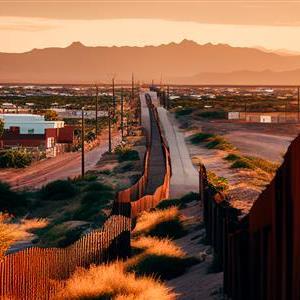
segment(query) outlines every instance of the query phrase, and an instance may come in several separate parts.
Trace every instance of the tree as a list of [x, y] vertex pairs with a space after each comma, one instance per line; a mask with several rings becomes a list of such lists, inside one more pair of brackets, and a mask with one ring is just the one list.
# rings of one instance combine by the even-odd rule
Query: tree
[[51, 110], [47, 110], [44, 115], [46, 121], [52, 121], [57, 120], [58, 116], [56, 111]]

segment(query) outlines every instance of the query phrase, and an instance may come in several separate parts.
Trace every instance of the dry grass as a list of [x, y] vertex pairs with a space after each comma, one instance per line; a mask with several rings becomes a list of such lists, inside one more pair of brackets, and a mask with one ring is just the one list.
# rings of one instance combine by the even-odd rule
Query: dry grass
[[37, 229], [40, 229], [46, 227], [49, 223], [50, 222], [46, 219], [42, 218], [34, 218], [32, 219], [22, 219], [19, 225], [20, 230], [25, 231], [29, 231]]
[[161, 210], [157, 210], [149, 212], [144, 211], [138, 219], [134, 232], [137, 235], [150, 232], [153, 229], [159, 224], [165, 222], [171, 221], [175, 219], [179, 218], [179, 211], [177, 207], [172, 207], [167, 209]]
[[150, 237], [142, 237], [133, 241], [132, 245], [135, 250], [139, 250], [138, 254], [126, 262], [127, 270], [132, 271], [139, 275], [155, 276], [163, 280], [171, 279], [179, 276], [185, 273], [189, 267], [200, 262], [196, 257], [187, 257], [185, 253], [175, 243], [168, 239], [162, 239]]
[[74, 273], [72, 277], [67, 280], [65, 288], [58, 293], [56, 299], [103, 299], [126, 300], [146, 300], [151, 299], [170, 300], [175, 299], [175, 295], [166, 287], [161, 283], [149, 277], [138, 277], [133, 273], [126, 273], [124, 264], [121, 262], [116, 262], [112, 264], [97, 266], [92, 266], [88, 269], [79, 269]]
[[17, 240], [24, 238], [26, 236], [26, 232], [20, 229], [19, 225], [9, 223], [10, 219], [8, 215], [0, 213], [0, 260], [4, 258], [3, 257], [8, 248]]
[[185, 253], [173, 242], [169, 239], [166, 238], [162, 239], [154, 237], [142, 237], [140, 238], [132, 241], [132, 247], [135, 248], [144, 250], [144, 254], [148, 254], [163, 255], [177, 257], [184, 257]]

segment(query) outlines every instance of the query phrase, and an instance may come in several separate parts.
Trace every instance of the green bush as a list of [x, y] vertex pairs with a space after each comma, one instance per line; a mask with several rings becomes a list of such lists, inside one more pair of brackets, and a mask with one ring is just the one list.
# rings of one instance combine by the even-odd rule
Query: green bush
[[63, 200], [74, 196], [78, 193], [78, 189], [76, 187], [71, 181], [67, 180], [58, 180], [49, 183], [43, 187], [42, 188], [40, 192], [43, 199], [48, 200]]
[[113, 191], [112, 187], [99, 182], [95, 182], [88, 184], [84, 189], [84, 191]]
[[135, 169], [135, 165], [131, 162], [128, 162], [123, 165], [115, 167], [114, 170], [115, 173], [125, 173], [131, 171], [133, 171]]
[[211, 138], [206, 145], [207, 148], [210, 149], [226, 150], [230, 150], [234, 149], [234, 146], [222, 137], [220, 136], [216, 136], [212, 138]]
[[241, 157], [241, 156], [237, 154], [231, 153], [232, 154], [228, 154], [224, 159], [228, 161], [235, 161], [242, 158]]
[[31, 164], [32, 160], [32, 155], [24, 149], [16, 150], [18, 149], [8, 149], [10, 150], [5, 150], [0, 152], [0, 167], [3, 168], [23, 168]]
[[169, 208], [175, 206], [180, 207], [181, 209], [182, 205], [181, 199], [166, 199], [168, 200], [164, 200], [159, 203], [156, 207], [158, 209], [164, 209]]
[[187, 203], [199, 200], [199, 194], [197, 193], [191, 192], [178, 199], [169, 199], [161, 201], [156, 207], [156, 209], [165, 209], [174, 206], [181, 208], [185, 208]]
[[227, 113], [223, 111], [203, 111], [205, 112], [201, 112], [197, 115], [203, 118], [212, 119], [226, 119], [227, 117]]
[[253, 164], [246, 159], [242, 158], [237, 160], [231, 165], [232, 170], [233, 169], [254, 169], [254, 168]]
[[152, 228], [148, 233], [149, 236], [153, 236], [162, 238], [166, 238], [167, 237], [172, 239], [176, 239], [181, 237], [185, 235], [186, 231], [183, 226], [178, 216], [177, 218], [159, 223]]
[[199, 199], [199, 193], [191, 192], [187, 194], [182, 197], [181, 198], [180, 200], [184, 203], [188, 203], [194, 201], [198, 201]]
[[229, 188], [228, 181], [225, 177], [221, 177], [217, 176], [214, 172], [208, 171], [207, 174], [208, 183], [211, 188], [216, 192], [226, 191]]
[[120, 147], [116, 147], [115, 152], [118, 156], [118, 161], [121, 162], [128, 161], [139, 160], [139, 154], [136, 150], [132, 150], [130, 147], [126, 147], [118, 146]]
[[11, 214], [18, 215], [22, 214], [26, 212], [29, 205], [29, 201], [27, 198], [27, 194], [25, 193], [19, 193], [12, 191], [9, 185], [5, 183], [1, 182], [0, 183], [0, 211], [5, 212], [7, 212]]
[[175, 113], [176, 118], [181, 117], [179, 116], [183, 116], [190, 115], [193, 111], [193, 109], [191, 108], [180, 108], [182, 109], [177, 109]]
[[99, 174], [107, 175], [111, 175], [112, 171], [109, 169], [105, 169], [100, 171], [99, 170]]
[[215, 135], [207, 133], [199, 132], [201, 133], [197, 133], [193, 135], [190, 139], [191, 143], [193, 144], [197, 144], [208, 141], [209, 139], [214, 137]]
[[189, 258], [184, 258], [173, 256], [162, 255], [150, 254], [152, 255], [147, 255], [142, 258], [137, 264], [130, 268], [130, 271], [135, 271], [139, 275], [153, 275], [158, 277], [163, 280], [168, 280], [179, 276], [185, 273], [188, 268], [200, 262], [199, 260], [193, 257]]
[[105, 218], [105, 217], [102, 212], [102, 209], [107, 208], [113, 200], [114, 198], [114, 194], [112, 190], [103, 190], [101, 191], [88, 191], [88, 192], [84, 194], [83, 198], [81, 200], [81, 205], [79, 209], [74, 213], [73, 218], [73, 219], [78, 220], [92, 221], [96, 220], [98, 222], [102, 222]]

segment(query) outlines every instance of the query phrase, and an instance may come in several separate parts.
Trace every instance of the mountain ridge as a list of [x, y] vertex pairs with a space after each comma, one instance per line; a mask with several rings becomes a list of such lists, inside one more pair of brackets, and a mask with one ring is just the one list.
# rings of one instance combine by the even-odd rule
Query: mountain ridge
[[[285, 56], [274, 53], [268, 53], [255, 48], [241, 47], [235, 47], [225, 44], [216, 44], [208, 43], [201, 45], [191, 40], [184, 39], [178, 44], [173, 42], [156, 46], [145, 46], [141, 47], [133, 46], [99, 46], [89, 47], [78, 41], [74, 42], [63, 48], [55, 47], [36, 49], [23, 53], [0, 53], [0, 82], [6, 82], [19, 83], [23, 82], [42, 83], [87, 83], [97, 81], [109, 81], [112, 73], [117, 75], [117, 80], [122, 81], [129, 80], [133, 71], [141, 81], [159, 80], [161, 75], [167, 80], [174, 78], [192, 78], [200, 74], [216, 73], [216, 74], [233, 72], [245, 70], [253, 72], [261, 72], [268, 69], [274, 72], [289, 72], [300, 69], [300, 55]], [[233, 81], [240, 79], [235, 78], [231, 75]]]

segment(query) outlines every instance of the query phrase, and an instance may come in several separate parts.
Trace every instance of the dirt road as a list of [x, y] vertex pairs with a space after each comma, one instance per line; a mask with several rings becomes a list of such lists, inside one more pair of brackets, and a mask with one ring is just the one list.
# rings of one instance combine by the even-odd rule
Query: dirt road
[[[45, 160], [35, 163], [24, 169], [9, 169], [0, 171], [0, 180], [9, 183], [14, 189], [31, 188], [38, 188], [47, 183], [54, 180], [71, 178], [80, 175], [81, 171], [81, 152], [74, 152], [72, 153], [66, 153], [50, 159]], [[108, 142], [106, 138], [100, 145], [85, 154], [85, 170], [87, 171], [93, 169], [103, 153], [107, 152], [108, 146]], [[113, 146], [119, 143], [120, 139], [116, 136], [113, 140]]]
[[225, 134], [225, 138], [238, 148], [242, 153], [249, 155], [258, 156], [268, 160], [275, 161], [281, 161], [284, 153], [286, 152], [289, 145], [294, 138], [295, 137], [289, 136], [280, 136], [272, 134], [267, 134], [256, 132], [249, 132], [235, 131], [226, 135]]

